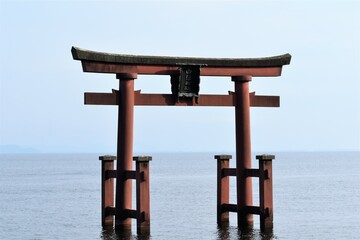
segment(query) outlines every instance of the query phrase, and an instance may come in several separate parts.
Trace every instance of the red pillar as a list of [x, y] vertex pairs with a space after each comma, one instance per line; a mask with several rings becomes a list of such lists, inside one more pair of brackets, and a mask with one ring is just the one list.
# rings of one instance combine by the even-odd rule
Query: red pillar
[[235, 108], [236, 130], [236, 166], [237, 200], [238, 224], [239, 227], [249, 227], [253, 225], [253, 218], [252, 214], [247, 214], [244, 207], [253, 205], [252, 190], [252, 182], [251, 177], [245, 177], [245, 170], [251, 168], [251, 148], [250, 125], [250, 109], [249, 86], [249, 82], [253, 78], [250, 76], [235, 76], [231, 78], [235, 83], [235, 87], [236, 103]]
[[153, 158], [150, 156], [138, 156], [133, 158], [136, 163], [136, 200], [137, 208], [136, 206], [137, 214], [137, 234], [150, 234], [150, 179], [149, 162]]
[[114, 224], [114, 216], [108, 213], [106, 209], [109, 208], [114, 208], [114, 178], [111, 178], [107, 176], [107, 171], [113, 171], [114, 169], [114, 160], [117, 158], [114, 156], [104, 155], [106, 156], [101, 156], [100, 155], [99, 160], [101, 160], [102, 165], [101, 170], [101, 178], [102, 178], [101, 182], [102, 186], [101, 185], [101, 190], [102, 220], [102, 226], [105, 227], [110, 227], [112, 228]]
[[225, 204], [229, 204], [229, 176], [224, 176], [223, 171], [223, 169], [228, 169], [229, 167], [229, 160], [233, 157], [230, 155], [215, 155], [215, 159], [217, 159], [217, 223], [221, 225], [224, 224], [228, 224], [229, 220], [229, 212], [227, 211], [223, 211], [222, 205]]
[[137, 74], [125, 74], [117, 74], [117, 78], [120, 80], [119, 99], [118, 121], [117, 162], [116, 198], [115, 228], [119, 230], [127, 230], [131, 231], [131, 219], [126, 216], [124, 210], [131, 209], [132, 207], [132, 180], [126, 178], [125, 171], [132, 171], [133, 140], [133, 130], [134, 108], [134, 81], [137, 77]]
[[276, 157], [273, 155], [267, 155], [259, 155], [255, 157], [259, 160], [259, 179], [260, 201], [260, 227], [261, 231], [271, 231], [273, 227], [273, 200], [272, 177], [272, 161]]

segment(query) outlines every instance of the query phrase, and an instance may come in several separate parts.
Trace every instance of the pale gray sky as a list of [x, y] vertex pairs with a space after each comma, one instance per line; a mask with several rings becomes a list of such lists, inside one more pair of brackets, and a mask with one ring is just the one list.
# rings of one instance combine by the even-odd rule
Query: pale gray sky
[[[253, 151], [309, 151], [360, 150], [360, 1], [354, 1], [113, 1], [12, 1], [0, 0], [0, 144], [2, 149], [14, 146], [36, 149], [41, 152], [97, 152], [112, 153], [116, 151], [117, 108], [110, 106], [83, 106], [83, 95], [85, 91], [110, 92], [112, 88], [118, 88], [118, 82], [112, 74], [83, 73], [80, 63], [72, 59], [70, 50], [72, 46], [98, 51], [129, 54], [212, 57], [262, 57], [290, 53], [293, 57], [290, 65], [284, 67], [281, 78], [253, 78], [250, 89], [260, 94], [281, 96], [281, 108], [251, 108], [252, 145]], [[159, 107], [136, 107], [134, 152], [175, 151], [202, 151], [229, 152], [234, 151], [234, 108]], [[145, 92], [170, 92], [169, 76], [140, 76], [134, 87]], [[230, 78], [202, 77], [200, 93], [225, 93], [234, 88]]]

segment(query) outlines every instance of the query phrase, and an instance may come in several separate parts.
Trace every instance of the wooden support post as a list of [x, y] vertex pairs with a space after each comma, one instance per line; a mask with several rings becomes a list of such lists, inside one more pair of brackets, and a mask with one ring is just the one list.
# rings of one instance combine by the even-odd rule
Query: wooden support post
[[146, 234], [146, 235], [150, 234], [150, 179], [149, 162], [153, 158], [150, 156], [137, 156], [132, 159], [136, 162], [136, 201], [137, 209], [136, 207], [137, 215], [137, 233], [140, 234]]
[[272, 230], [273, 226], [273, 200], [272, 177], [272, 161], [276, 157], [273, 155], [257, 155], [256, 157], [259, 161], [259, 180], [260, 202], [260, 227], [261, 231]]
[[102, 225], [105, 229], [105, 227], [110, 227], [112, 228], [114, 224], [114, 216], [110, 214], [108, 214], [107, 208], [114, 208], [114, 178], [109, 178], [107, 172], [108, 171], [114, 171], [114, 161], [116, 158], [115, 156], [105, 155], [106, 156], [101, 156], [100, 155], [99, 160], [101, 160], [101, 207], [102, 221]]
[[128, 74], [117, 74], [117, 77], [120, 81], [120, 94], [118, 115], [118, 119], [117, 164], [116, 198], [116, 204], [115, 227], [119, 232], [131, 231], [131, 219], [126, 214], [126, 210], [131, 209], [132, 207], [132, 180], [126, 178], [126, 171], [131, 171], [132, 169], [133, 134], [134, 102], [134, 81], [137, 77], [137, 74]]
[[233, 157], [230, 155], [215, 155], [214, 158], [217, 159], [217, 223], [221, 225], [224, 224], [228, 224], [229, 220], [229, 211], [225, 210], [223, 206], [225, 206], [225, 204], [229, 204], [229, 176], [224, 175], [224, 170], [229, 168], [229, 160]]
[[252, 181], [251, 177], [246, 177], [245, 170], [251, 168], [251, 148], [250, 125], [250, 109], [249, 86], [249, 82], [253, 78], [250, 76], [235, 76], [231, 78], [235, 83], [235, 111], [236, 133], [236, 170], [237, 196], [238, 218], [238, 226], [242, 228], [252, 227], [253, 223], [253, 215], [246, 213], [245, 208], [248, 206], [252, 206], [253, 202], [252, 193]]

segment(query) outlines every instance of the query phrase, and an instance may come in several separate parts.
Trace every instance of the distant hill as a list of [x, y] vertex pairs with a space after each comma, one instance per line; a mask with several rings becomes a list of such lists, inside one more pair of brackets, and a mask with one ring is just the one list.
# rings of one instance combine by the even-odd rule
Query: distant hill
[[35, 149], [26, 147], [24, 147], [16, 145], [0, 145], [0, 154], [7, 154], [24, 153], [38, 153], [39, 151]]

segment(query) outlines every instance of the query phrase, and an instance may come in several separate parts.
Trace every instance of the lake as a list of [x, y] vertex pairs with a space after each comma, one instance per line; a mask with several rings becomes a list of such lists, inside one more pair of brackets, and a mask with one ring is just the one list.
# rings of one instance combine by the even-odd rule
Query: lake
[[[216, 223], [216, 161], [213, 154], [230, 154], [229, 153], [151, 153], [153, 159], [150, 163], [151, 219], [151, 239], [326, 239], [360, 239], [360, 152], [286, 152], [273, 153], [276, 157], [273, 163], [274, 217], [274, 231], [265, 235], [260, 232], [258, 216], [254, 215], [255, 224], [253, 230], [242, 232], [237, 228], [235, 213], [230, 213], [230, 227], [219, 229]], [[103, 231], [101, 225], [101, 197], [100, 193], [101, 179], [99, 154], [1, 154], [0, 159], [0, 239], [122, 239], [112, 231]], [[230, 195], [231, 203], [236, 203], [235, 178], [230, 180]], [[253, 178], [254, 205], [258, 205], [258, 180]], [[136, 222], [133, 221], [133, 234], [129, 239], [142, 239], [136, 235]], [[253, 168], [257, 168], [258, 164], [254, 153]], [[231, 159], [231, 165], [235, 167], [235, 160]]]

